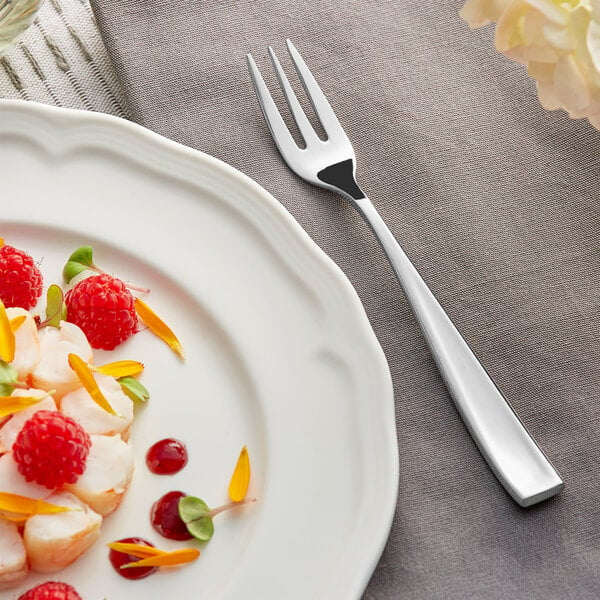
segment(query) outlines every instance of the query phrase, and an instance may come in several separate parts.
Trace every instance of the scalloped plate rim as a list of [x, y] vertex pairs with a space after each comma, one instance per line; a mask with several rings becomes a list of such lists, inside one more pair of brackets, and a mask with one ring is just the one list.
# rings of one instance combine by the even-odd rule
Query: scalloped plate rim
[[[388, 365], [356, 292], [339, 267], [324, 253], [280, 203], [262, 187], [244, 174], [220, 160], [202, 152], [184, 146], [161, 136], [139, 125], [105, 114], [59, 108], [17, 100], [0, 100], [0, 115], [10, 113], [21, 116], [25, 121], [48, 118], [50, 128], [54, 127], [52, 119], [64, 119], [72, 124], [80, 123], [87, 135], [97, 127], [100, 132], [105, 128], [122, 133], [126, 138], [142, 145], [149, 144], [177, 160], [183, 165], [184, 170], [190, 166], [206, 167], [201, 176], [219, 178], [227, 185], [239, 185], [251, 191], [254, 210], [252, 217], [256, 227], [265, 227], [265, 221], [277, 222], [282, 231], [289, 233], [289, 243], [299, 248], [312, 263], [318, 265], [347, 304], [352, 324], [358, 331], [365, 344], [362, 350], [368, 354], [376, 366], [379, 382], [387, 397], [382, 404], [387, 406], [387, 423], [379, 442], [385, 450], [385, 458], [387, 462], [387, 488], [381, 493], [376, 535], [372, 539], [370, 547], [365, 549], [362, 565], [349, 565], [354, 573], [345, 580], [327, 588], [330, 594], [334, 588], [341, 598], [347, 598], [349, 594], [357, 598], [363, 593], [386, 543], [395, 510], [398, 486], [398, 458], [394, 412], [394, 397]], [[300, 273], [300, 267], [290, 259], [287, 263], [297, 276], [306, 279], [307, 273]], [[81, 139], [71, 138], [63, 148], [73, 149], [82, 143]], [[134, 160], [148, 167], [147, 157], [136, 156]], [[19, 135], [35, 137], [35, 132], [18, 130]], [[233, 207], [248, 216], [250, 211], [239, 206]], [[13, 129], [0, 121], [0, 131]], [[179, 173], [175, 178], [185, 178], [191, 174]], [[94, 139], [84, 142], [88, 144], [95, 144]], [[115, 147], [117, 155], [122, 150]], [[312, 282], [313, 288], [317, 288], [316, 282]]]

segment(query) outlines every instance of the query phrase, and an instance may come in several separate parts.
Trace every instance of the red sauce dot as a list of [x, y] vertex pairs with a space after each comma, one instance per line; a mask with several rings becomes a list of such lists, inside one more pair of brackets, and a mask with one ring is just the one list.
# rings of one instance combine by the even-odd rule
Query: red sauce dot
[[187, 495], [179, 491], [171, 491], [163, 496], [153, 504], [151, 511], [151, 524], [158, 533], [167, 538], [177, 540], [183, 540], [192, 539], [193, 536], [189, 533], [185, 524], [180, 518], [178, 508], [179, 500]]
[[[140, 560], [140, 558], [121, 552], [116, 551], [111, 549], [109, 553], [109, 559], [116, 572], [124, 578], [134, 580], [141, 579], [150, 575], [158, 570], [158, 567], [133, 567], [124, 569], [120, 568], [122, 565]], [[140, 544], [153, 547], [153, 544], [140, 538], [129, 537], [117, 541], [124, 543], [129, 543]]]
[[187, 464], [188, 458], [186, 447], [182, 442], [172, 438], [168, 438], [156, 442], [148, 451], [146, 455], [146, 463], [149, 470], [153, 473], [161, 475], [168, 475], [176, 473], [182, 469]]

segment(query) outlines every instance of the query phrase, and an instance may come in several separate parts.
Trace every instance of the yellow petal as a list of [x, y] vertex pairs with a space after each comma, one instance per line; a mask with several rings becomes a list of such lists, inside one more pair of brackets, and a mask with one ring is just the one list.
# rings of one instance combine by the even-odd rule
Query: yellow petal
[[140, 318], [156, 336], [162, 340], [178, 355], [183, 359], [185, 358], [181, 344], [173, 332], [159, 316], [144, 302], [140, 299], [136, 297], [135, 302], [136, 312]]
[[83, 386], [97, 404], [107, 412], [116, 416], [120, 416], [114, 410], [100, 389], [95, 379], [91, 370], [86, 363], [77, 355], [72, 353], [68, 355], [68, 360], [70, 367], [74, 370]]
[[105, 375], [111, 376], [115, 378], [118, 378], [137, 375], [144, 370], [144, 365], [140, 362], [129, 360], [124, 360], [120, 361], [112, 362], [98, 367], [94, 367], [94, 370]]
[[41, 401], [43, 398], [28, 396], [0, 396], [0, 418], [19, 412]]
[[72, 510], [68, 507], [64, 507], [52, 504], [39, 499], [30, 498], [25, 496], [10, 493], [0, 492], [0, 511], [12, 513], [19, 515], [52, 514]]
[[14, 333], [18, 330], [20, 326], [24, 323], [26, 319], [26, 315], [22, 315], [15, 317], [9, 321], [11, 329]]
[[26, 522], [30, 515], [15, 515], [11, 513], [7, 513], [0, 510], [0, 520], [5, 520], [14, 523], [18, 525], [22, 525]]
[[0, 237], [0, 247], [4, 246], [5, 245], [5, 241], [4, 238]]
[[15, 337], [8, 318], [5, 307], [0, 299], [0, 359], [7, 363], [14, 361], [15, 349]]
[[143, 544], [130, 543], [126, 542], [113, 542], [106, 545], [110, 548], [110, 549], [140, 558], [146, 558], [154, 556], [158, 556], [164, 554], [164, 551], [154, 547]]
[[249, 485], [251, 470], [247, 448], [245, 445], [242, 449], [232, 476], [230, 482], [228, 491], [230, 499], [234, 502], [239, 502], [245, 498]]
[[159, 555], [153, 556], [136, 561], [124, 564], [119, 568], [149, 567], [150, 566], [175, 566], [191, 562], [197, 559], [200, 555], [200, 551], [195, 548], [184, 548], [168, 552], [164, 552]]

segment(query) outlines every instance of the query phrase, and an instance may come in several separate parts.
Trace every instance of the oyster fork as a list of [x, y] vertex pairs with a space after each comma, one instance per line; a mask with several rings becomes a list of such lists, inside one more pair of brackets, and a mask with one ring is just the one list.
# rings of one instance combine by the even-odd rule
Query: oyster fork
[[564, 482], [529, 433], [433, 295], [371, 202], [359, 187], [355, 178], [356, 162], [354, 150], [328, 101], [292, 41], [287, 40], [287, 48], [302, 85], [327, 136], [326, 140], [320, 139], [307, 117], [273, 49], [269, 47], [270, 57], [291, 113], [306, 145], [303, 149], [297, 145], [286, 125], [251, 54], [247, 55], [249, 71], [264, 117], [280, 153], [292, 171], [309, 182], [335, 192], [348, 200], [367, 222], [383, 248], [421, 328], [443, 379], [466, 426], [490, 468], [513, 499], [521, 506], [529, 506], [555, 495], [564, 487]]

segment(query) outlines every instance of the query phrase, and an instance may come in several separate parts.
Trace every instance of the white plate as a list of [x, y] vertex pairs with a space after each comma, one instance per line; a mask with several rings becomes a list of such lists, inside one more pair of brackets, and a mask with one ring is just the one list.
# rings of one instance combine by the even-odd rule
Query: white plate
[[[118, 356], [141, 360], [147, 365], [142, 379], [152, 394], [148, 405], [138, 411], [131, 435], [136, 454], [136, 475], [123, 505], [103, 523], [101, 540], [74, 565], [52, 577], [32, 577], [18, 590], [0, 593], [0, 599], [15, 599], [20, 591], [42, 580], [58, 579], [73, 583], [86, 600], [131, 600], [133, 593], [146, 600], [165, 598], [272, 599], [359, 598], [367, 584], [386, 541], [396, 503], [398, 463], [392, 386], [388, 367], [357, 296], [344, 275], [270, 194], [241, 173], [213, 158], [170, 141], [126, 121], [94, 113], [63, 110], [25, 102], [5, 101], [0, 102], [0, 236], [39, 259], [48, 284], [60, 281], [61, 268], [70, 252], [81, 245], [92, 244], [97, 264], [123, 278], [152, 288], [146, 301], [171, 325], [182, 341], [188, 359], [183, 363], [148, 331], [138, 333], [117, 352]], [[216, 517], [215, 534], [194, 564], [131, 583], [113, 573], [104, 543], [134, 534], [167, 549], [182, 544], [161, 539], [149, 525], [150, 504], [168, 490], [181, 489], [216, 506], [227, 501], [227, 484], [242, 445], [247, 444], [253, 468], [250, 492], [259, 502]], [[153, 441], [173, 436], [186, 442], [191, 460], [182, 472], [169, 478], [150, 475], [144, 464], [144, 453]]]

